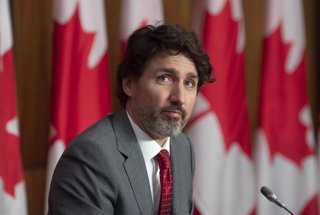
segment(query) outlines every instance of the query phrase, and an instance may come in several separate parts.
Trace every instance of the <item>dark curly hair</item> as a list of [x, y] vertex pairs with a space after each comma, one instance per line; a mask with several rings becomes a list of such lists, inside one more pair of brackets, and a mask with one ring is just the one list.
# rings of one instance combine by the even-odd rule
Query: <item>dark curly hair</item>
[[156, 27], [151, 25], [136, 30], [129, 38], [126, 49], [119, 65], [117, 72], [117, 83], [116, 94], [119, 99], [121, 106], [125, 106], [128, 98], [122, 87], [122, 80], [125, 78], [132, 78], [136, 80], [142, 76], [145, 66], [156, 54], [161, 53], [169, 55], [177, 55], [181, 53], [193, 61], [198, 72], [199, 80], [197, 88], [199, 89], [205, 82], [211, 83], [215, 81], [215, 77], [212, 73], [212, 67], [209, 61], [209, 57], [204, 51], [198, 40], [194, 32], [187, 32], [177, 25], [166, 25], [164, 24]]

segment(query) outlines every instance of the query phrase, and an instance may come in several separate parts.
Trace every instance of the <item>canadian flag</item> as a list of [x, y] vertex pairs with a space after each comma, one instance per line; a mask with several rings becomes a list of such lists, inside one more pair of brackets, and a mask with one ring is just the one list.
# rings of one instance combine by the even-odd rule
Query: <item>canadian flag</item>
[[[316, 156], [314, 134], [311, 118], [311, 114], [307, 99], [304, 22], [303, 15], [303, 6], [301, 0], [268, 0], [266, 3], [266, 14], [264, 34], [264, 43], [262, 77], [258, 127], [256, 145], [255, 149], [258, 178], [258, 187], [265, 185], [274, 190], [277, 194], [295, 214], [312, 215], [317, 215], [318, 211], [317, 198], [318, 198], [317, 185], [317, 177]], [[263, 197], [259, 197], [257, 213], [261, 215], [278, 214], [286, 214], [286, 211], [280, 211], [281, 209], [268, 203]]]
[[255, 190], [254, 169], [252, 156], [245, 82], [244, 47], [245, 43], [244, 26], [241, 1], [227, 0], [210, 0], [206, 1], [195, 1], [197, 28], [201, 30], [200, 34], [203, 38], [203, 44], [210, 57], [217, 79], [214, 84], [205, 85], [199, 93], [193, 114], [186, 130], [193, 143], [196, 157], [196, 169], [194, 183], [194, 199], [196, 210], [195, 214], [244, 215], [252, 214], [255, 206]]
[[10, 13], [9, 2], [8, 0], [0, 0], [0, 97], [1, 101], [0, 110], [0, 215], [27, 215], [27, 209], [25, 189], [25, 184], [23, 176], [23, 168], [20, 154], [19, 131], [16, 97], [15, 80], [13, 56], [13, 44]]
[[[111, 107], [108, 58], [108, 47], [104, 7], [104, 0], [54, 0], [53, 18], [54, 22], [53, 43], [53, 62], [51, 111], [52, 111], [51, 121], [52, 125], [48, 156], [47, 185], [49, 186], [55, 166], [63, 151], [73, 138], [82, 131], [111, 111]], [[46, 195], [45, 211], [47, 209], [47, 193]]]
[[162, 0], [122, 0], [121, 5], [121, 21], [120, 25], [121, 47], [123, 52], [127, 40], [132, 33], [139, 28], [150, 24], [154, 25], [162, 22], [164, 18], [163, 11]]

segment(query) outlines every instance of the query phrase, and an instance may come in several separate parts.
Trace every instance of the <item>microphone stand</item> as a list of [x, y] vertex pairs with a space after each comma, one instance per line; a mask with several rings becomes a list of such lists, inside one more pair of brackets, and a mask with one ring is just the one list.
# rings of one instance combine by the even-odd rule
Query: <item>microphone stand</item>
[[287, 207], [283, 207], [289, 214], [294, 215]]
[[294, 213], [289, 210], [285, 205], [285, 204], [281, 202], [278, 198], [268, 187], [264, 186], [260, 188], [260, 190], [263, 195], [270, 201], [274, 203], [280, 207], [281, 208], [285, 209], [290, 215], [294, 215]]

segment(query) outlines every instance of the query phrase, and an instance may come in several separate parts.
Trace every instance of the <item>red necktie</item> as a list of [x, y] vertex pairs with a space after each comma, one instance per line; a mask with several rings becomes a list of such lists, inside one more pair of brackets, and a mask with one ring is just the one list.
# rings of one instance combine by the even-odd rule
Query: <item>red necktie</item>
[[171, 213], [172, 199], [172, 175], [171, 171], [170, 158], [169, 154], [167, 150], [163, 149], [159, 153], [156, 158], [159, 164], [160, 172], [161, 193], [159, 211], [159, 215], [170, 215]]

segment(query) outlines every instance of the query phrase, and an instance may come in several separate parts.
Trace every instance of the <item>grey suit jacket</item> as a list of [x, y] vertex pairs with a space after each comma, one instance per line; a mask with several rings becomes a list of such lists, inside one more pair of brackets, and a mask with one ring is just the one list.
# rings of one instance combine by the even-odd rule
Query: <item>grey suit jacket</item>
[[[142, 153], [125, 111], [121, 111], [120, 113], [108, 116], [99, 121], [77, 137], [67, 148], [63, 154], [56, 167], [52, 180], [49, 195], [49, 208], [48, 215], [109, 215], [113, 214], [122, 215], [133, 215], [137, 214], [146, 215], [152, 215], [153, 207], [150, 188], [146, 169]], [[172, 214], [179, 215], [183, 215], [192, 214], [193, 209], [192, 198], [192, 190], [194, 171], [194, 155], [192, 146], [189, 140], [183, 133], [175, 137], [171, 137], [170, 149], [173, 177], [173, 199]]]

